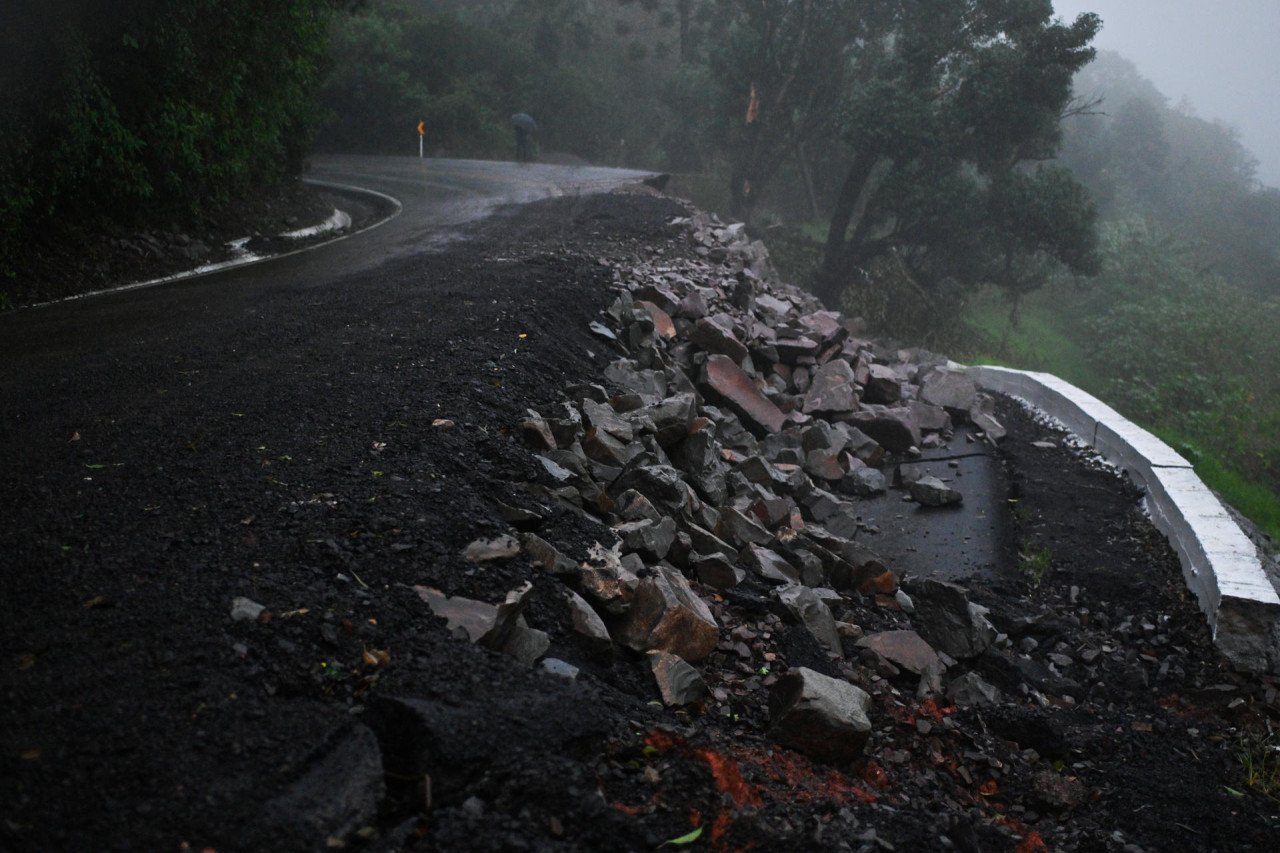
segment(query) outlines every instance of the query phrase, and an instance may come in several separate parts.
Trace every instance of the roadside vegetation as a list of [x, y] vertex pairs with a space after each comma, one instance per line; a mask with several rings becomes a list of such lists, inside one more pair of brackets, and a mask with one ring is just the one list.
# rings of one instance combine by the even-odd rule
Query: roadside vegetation
[[1120, 56], [1104, 55], [1077, 78], [1077, 90], [1089, 90], [1099, 105], [1089, 114], [1066, 122], [1062, 161], [1086, 183], [1101, 207], [1101, 274], [1091, 278], [1055, 277], [1044, 290], [1015, 303], [988, 289], [968, 302], [959, 350], [967, 359], [1054, 372], [1097, 396], [1157, 434], [1194, 464], [1203, 481], [1274, 537], [1280, 537], [1280, 357], [1273, 340], [1280, 317], [1280, 191], [1256, 183], [1253, 160], [1230, 128], [1195, 117], [1182, 107], [1173, 107]]
[[253, 188], [298, 174], [311, 144], [315, 116], [312, 92], [324, 60], [330, 14], [341, 4], [335, 0], [297, 0], [266, 4], [240, 0], [148, 0], [126, 4], [86, 0], [73, 3], [44, 4], [24, 3], [6, 11], [0, 47], [0, 195], [0, 249], [11, 251], [18, 240], [56, 220], [91, 227], [138, 218], [192, 217]]

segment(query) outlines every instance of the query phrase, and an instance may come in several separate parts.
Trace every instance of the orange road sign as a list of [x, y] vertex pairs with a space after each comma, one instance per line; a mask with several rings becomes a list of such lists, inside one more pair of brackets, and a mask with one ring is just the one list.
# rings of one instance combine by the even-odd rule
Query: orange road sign
[[425, 135], [424, 126], [425, 122], [419, 122], [417, 128], [419, 135]]

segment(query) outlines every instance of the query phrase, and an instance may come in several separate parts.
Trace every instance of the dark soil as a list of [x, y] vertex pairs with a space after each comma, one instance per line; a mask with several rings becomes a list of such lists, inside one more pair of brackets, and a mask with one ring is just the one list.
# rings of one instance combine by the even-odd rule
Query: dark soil
[[[665, 224], [684, 210], [666, 199], [619, 195], [555, 200], [508, 211], [442, 251], [361, 276], [331, 293], [284, 296], [235, 322], [94, 354], [68, 375], [65, 366], [14, 360], [0, 378], [0, 691], [0, 848], [7, 850], [373, 850], [648, 850], [703, 827], [691, 850], [1234, 851], [1280, 849], [1280, 803], [1251, 785], [1241, 757], [1277, 761], [1261, 740], [1280, 711], [1271, 680], [1232, 674], [1214, 653], [1204, 620], [1184, 590], [1177, 560], [1143, 517], [1138, 492], [1007, 400], [1000, 405], [1017, 548], [1028, 558], [971, 594], [1012, 641], [973, 666], [1006, 694], [1001, 705], [979, 711], [916, 699], [916, 680], [849, 653], [851, 664], [836, 668], [803, 629], [780, 621], [761, 588], [705, 590], [726, 641], [703, 668], [714, 697], [704, 706], [664, 710], [645, 661], [621, 650], [604, 659], [576, 638], [557, 581], [524, 558], [474, 565], [461, 556], [471, 540], [508, 531], [509, 506], [537, 513], [525, 526], [576, 559], [610, 534], [598, 520], [545, 498], [546, 474], [515, 437], [529, 407], [550, 413], [571, 382], [598, 381], [610, 355], [586, 327], [610, 301], [611, 267], [693, 251], [685, 232]], [[825, 767], [769, 743], [767, 688], [789, 665], [845, 673], [873, 696], [873, 734], [862, 761]], [[526, 620], [552, 636], [550, 655], [582, 668], [572, 684], [456, 638], [426, 609], [413, 584], [495, 603], [526, 580], [535, 584]], [[870, 630], [906, 624], [906, 615], [867, 596], [836, 615]], [[381, 804], [339, 840], [332, 815], [377, 794]], [[258, 620], [232, 620], [233, 600], [242, 595], [267, 608]]]

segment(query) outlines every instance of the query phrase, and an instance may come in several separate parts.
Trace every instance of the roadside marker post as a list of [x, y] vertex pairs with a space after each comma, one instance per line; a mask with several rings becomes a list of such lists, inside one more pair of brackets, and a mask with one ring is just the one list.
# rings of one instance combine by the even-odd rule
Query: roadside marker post
[[419, 151], [420, 159], [423, 159], [424, 155], [424, 138], [425, 132], [424, 127], [425, 121], [419, 121], [417, 128], [419, 135]]

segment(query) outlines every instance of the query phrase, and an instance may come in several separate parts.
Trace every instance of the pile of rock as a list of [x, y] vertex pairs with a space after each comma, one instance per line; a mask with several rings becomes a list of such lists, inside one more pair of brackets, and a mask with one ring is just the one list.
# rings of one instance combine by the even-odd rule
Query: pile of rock
[[[693, 233], [701, 258], [633, 267], [617, 272], [618, 296], [593, 329], [619, 352], [604, 374], [615, 393], [598, 384], [572, 387], [558, 412], [530, 412], [519, 430], [550, 478], [547, 497], [589, 512], [613, 528], [617, 542], [595, 547], [587, 561], [577, 562], [531, 532], [520, 543], [531, 560], [566, 584], [576, 630], [603, 653], [618, 645], [648, 656], [664, 702], [681, 705], [706, 699], [709, 688], [695, 666], [718, 650], [740, 658], [750, 673], [767, 629], [721, 624], [707, 599], [740, 584], [768, 590], [784, 619], [804, 626], [832, 661], [846, 657], [845, 644], [883, 669], [917, 673], [924, 693], [941, 690], [946, 663], [982, 654], [996, 633], [959, 587], [926, 580], [911, 597], [898, 589], [898, 578], [861, 540], [857, 501], [887, 489], [881, 468], [946, 444], [955, 423], [971, 421], [994, 440], [1003, 432], [966, 373], [921, 350], [889, 350], [861, 336], [862, 325], [825, 309], [810, 295], [777, 282], [762, 244], [747, 240], [741, 225], [725, 227], [701, 213], [684, 223]], [[833, 760], [856, 756], [868, 736], [867, 694], [846, 681], [801, 666], [750, 686], [771, 686], [770, 714], [774, 736], [784, 744]], [[475, 602], [447, 601], [436, 591], [419, 590], [432, 608], [463, 628], [470, 639], [530, 660], [546, 650], [545, 639], [517, 622], [519, 593], [499, 607], [487, 606], [478, 625]], [[903, 630], [863, 637], [861, 628], [835, 618], [851, 596], [889, 596], [897, 608], [915, 609], [920, 632]], [[909, 495], [924, 506], [942, 506], [960, 501], [960, 493], [934, 477], [912, 481]], [[476, 553], [510, 557], [515, 552], [476, 544]], [[711, 694], [712, 703], [730, 698], [723, 688]]]

